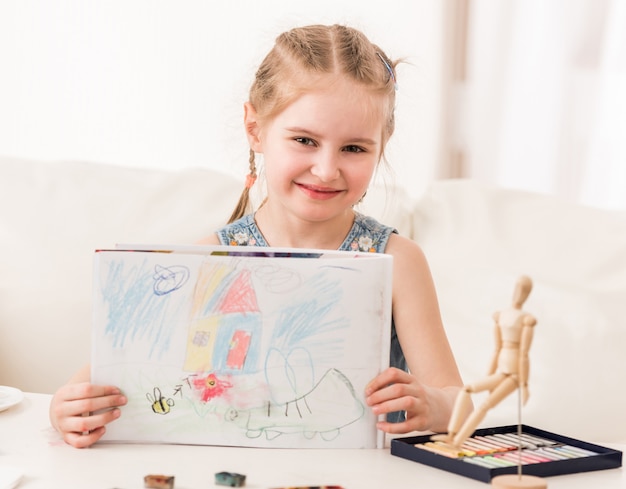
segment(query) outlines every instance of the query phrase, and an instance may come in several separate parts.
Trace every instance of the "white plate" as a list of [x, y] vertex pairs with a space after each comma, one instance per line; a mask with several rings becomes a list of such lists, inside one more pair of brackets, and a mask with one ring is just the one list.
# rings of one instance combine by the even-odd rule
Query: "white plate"
[[0, 489], [11, 489], [16, 488], [22, 479], [23, 473], [20, 469], [11, 467], [0, 467]]
[[24, 396], [21, 390], [12, 387], [4, 386], [0, 386], [0, 411], [3, 411], [7, 409], [20, 403]]

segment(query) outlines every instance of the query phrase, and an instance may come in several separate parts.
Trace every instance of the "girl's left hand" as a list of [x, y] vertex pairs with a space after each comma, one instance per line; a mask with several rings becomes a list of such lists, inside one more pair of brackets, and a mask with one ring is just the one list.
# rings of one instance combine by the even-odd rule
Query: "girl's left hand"
[[402, 370], [391, 367], [379, 374], [367, 385], [365, 390], [366, 402], [371, 408], [374, 414], [379, 415], [397, 411], [406, 411], [406, 420], [398, 423], [392, 423], [380, 420], [377, 424], [377, 428], [387, 433], [398, 434], [407, 433], [413, 431], [429, 431], [434, 422], [433, 415], [433, 409], [428, 389], [423, 385], [412, 375]]

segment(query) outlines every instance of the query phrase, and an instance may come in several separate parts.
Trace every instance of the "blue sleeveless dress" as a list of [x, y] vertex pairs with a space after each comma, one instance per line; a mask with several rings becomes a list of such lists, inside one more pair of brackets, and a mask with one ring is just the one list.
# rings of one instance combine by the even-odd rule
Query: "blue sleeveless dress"
[[[393, 228], [382, 224], [371, 217], [355, 212], [355, 219], [352, 227], [339, 249], [341, 251], [352, 251], [384, 253], [390, 235], [398, 232]], [[265, 247], [269, 246], [256, 224], [253, 214], [248, 214], [240, 219], [220, 229], [216, 232], [221, 244], [232, 246], [254, 246]], [[395, 325], [392, 319], [391, 332], [390, 365], [406, 371], [408, 370], [405, 358], [397, 336]], [[395, 412], [387, 414], [387, 420], [391, 422], [399, 422], [405, 419], [405, 412]]]

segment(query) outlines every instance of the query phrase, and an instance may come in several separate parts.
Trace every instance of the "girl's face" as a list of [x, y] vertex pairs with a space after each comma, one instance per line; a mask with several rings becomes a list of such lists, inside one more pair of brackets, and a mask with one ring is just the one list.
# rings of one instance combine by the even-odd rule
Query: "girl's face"
[[382, 152], [382, 98], [372, 94], [353, 82], [335, 79], [325, 87], [302, 95], [273, 119], [263, 124], [257, 123], [255, 110], [248, 104], [246, 108], [246, 125], [252, 149], [264, 154], [265, 170], [268, 188], [267, 205], [282, 207], [282, 211], [291, 213], [302, 219], [312, 221], [322, 221], [341, 216], [364, 196]]

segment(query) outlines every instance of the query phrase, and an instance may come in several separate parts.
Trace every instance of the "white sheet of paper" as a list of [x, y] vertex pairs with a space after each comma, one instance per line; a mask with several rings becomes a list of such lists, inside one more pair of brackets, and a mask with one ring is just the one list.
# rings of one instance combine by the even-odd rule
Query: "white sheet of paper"
[[121, 245], [116, 250], [97, 250], [94, 260], [94, 308], [92, 364], [92, 382], [119, 386], [129, 399], [120, 418], [108, 426], [104, 441], [151, 442], [289, 448], [370, 448], [382, 445], [383, 435], [375, 429], [376, 418], [364, 403], [364, 386], [388, 364], [391, 316], [391, 256], [382, 254], [239, 247], [182, 247]]

